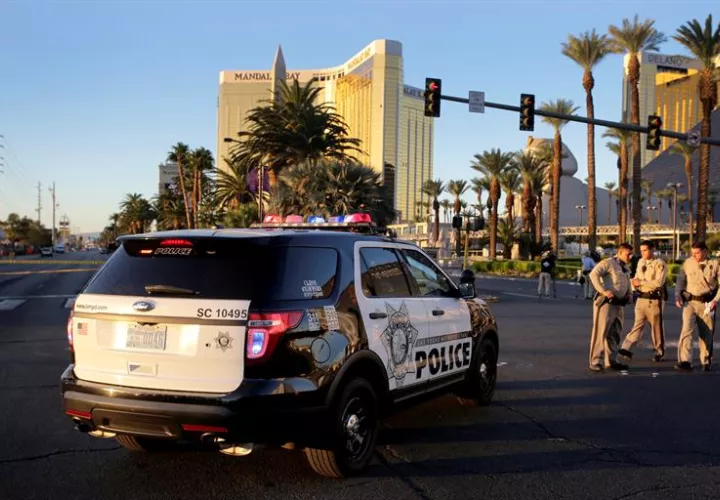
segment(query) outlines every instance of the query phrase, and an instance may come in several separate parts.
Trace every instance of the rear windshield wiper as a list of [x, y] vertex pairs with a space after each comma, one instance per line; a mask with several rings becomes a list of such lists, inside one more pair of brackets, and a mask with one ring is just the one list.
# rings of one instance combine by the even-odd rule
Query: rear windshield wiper
[[146, 285], [145, 288], [146, 292], [153, 294], [160, 294], [183, 295], [198, 295], [199, 292], [195, 290], [172, 286], [173, 285]]

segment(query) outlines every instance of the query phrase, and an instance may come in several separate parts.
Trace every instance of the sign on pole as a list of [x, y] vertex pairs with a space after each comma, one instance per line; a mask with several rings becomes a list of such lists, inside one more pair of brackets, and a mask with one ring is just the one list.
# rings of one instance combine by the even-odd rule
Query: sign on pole
[[477, 113], [485, 113], [485, 96], [484, 92], [478, 91], [469, 91], [469, 111]]
[[687, 140], [687, 144], [691, 146], [696, 147], [700, 146], [700, 134], [697, 130], [692, 132], [688, 133]]

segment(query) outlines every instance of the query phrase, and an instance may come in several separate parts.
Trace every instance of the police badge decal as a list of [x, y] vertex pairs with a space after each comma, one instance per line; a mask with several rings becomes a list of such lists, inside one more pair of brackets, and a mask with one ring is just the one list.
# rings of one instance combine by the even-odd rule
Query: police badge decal
[[398, 385], [402, 384], [406, 374], [414, 372], [415, 368], [411, 353], [418, 335], [418, 331], [411, 324], [406, 304], [403, 302], [399, 310], [395, 310], [393, 307], [386, 303], [386, 308], [388, 315], [388, 325], [379, 337], [387, 353], [387, 362], [388, 378], [395, 378]]

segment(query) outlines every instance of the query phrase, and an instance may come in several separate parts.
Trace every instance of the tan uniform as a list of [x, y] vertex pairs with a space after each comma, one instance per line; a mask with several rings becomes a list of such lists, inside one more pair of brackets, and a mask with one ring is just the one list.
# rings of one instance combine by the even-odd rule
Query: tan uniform
[[684, 301], [682, 312], [682, 329], [678, 345], [678, 361], [691, 363], [692, 357], [692, 335], [696, 331], [699, 339], [700, 360], [703, 365], [710, 365], [712, 360], [714, 329], [715, 324], [714, 317], [705, 314], [706, 303], [712, 300], [720, 301], [720, 291], [718, 287], [720, 280], [720, 263], [714, 259], [707, 259], [700, 264], [693, 258], [688, 258], [683, 264], [679, 272], [674, 296]]
[[666, 304], [666, 298], [663, 291], [667, 276], [667, 265], [661, 258], [654, 258], [650, 260], [641, 259], [638, 263], [635, 278], [641, 281], [636, 290], [639, 294], [635, 307], [635, 321], [632, 329], [623, 341], [622, 350], [629, 351], [639, 342], [642, 337], [645, 325], [649, 323], [651, 328], [653, 347], [656, 355], [660, 357], [664, 356], [665, 349], [664, 334], [664, 316]]
[[589, 275], [591, 282], [600, 295], [609, 290], [615, 294], [616, 300], [609, 302], [601, 297], [595, 298], [593, 310], [593, 327], [590, 345], [589, 362], [590, 366], [601, 365], [607, 368], [614, 362], [619, 345], [624, 319], [624, 305], [618, 304], [617, 300], [621, 301], [630, 299], [631, 288], [629, 267], [616, 258], [610, 258], [602, 261], [596, 265]]

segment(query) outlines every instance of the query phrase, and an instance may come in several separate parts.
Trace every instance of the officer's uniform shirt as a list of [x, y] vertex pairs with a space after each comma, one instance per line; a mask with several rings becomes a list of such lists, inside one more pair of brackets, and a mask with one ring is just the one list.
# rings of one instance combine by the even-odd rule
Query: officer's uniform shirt
[[642, 293], [648, 293], [662, 287], [665, 283], [667, 275], [667, 265], [663, 260], [656, 257], [650, 260], [640, 259], [636, 271], [635, 278], [640, 280], [640, 284], [636, 289]]
[[[707, 259], [699, 263], [692, 257], [685, 260], [679, 272], [675, 292], [676, 298], [682, 299], [681, 294], [683, 290], [694, 296], [702, 296], [709, 293], [714, 289], [717, 288], [720, 281], [720, 263], [715, 259]], [[720, 302], [720, 288], [713, 299]]]
[[631, 289], [630, 271], [627, 265], [623, 265], [617, 258], [609, 258], [602, 261], [595, 266], [589, 276], [592, 283], [596, 290], [601, 294], [608, 290], [612, 291], [618, 299], [623, 299], [627, 296]]

